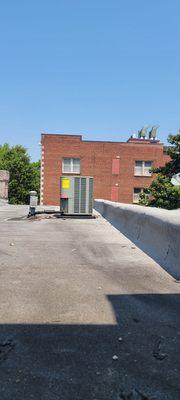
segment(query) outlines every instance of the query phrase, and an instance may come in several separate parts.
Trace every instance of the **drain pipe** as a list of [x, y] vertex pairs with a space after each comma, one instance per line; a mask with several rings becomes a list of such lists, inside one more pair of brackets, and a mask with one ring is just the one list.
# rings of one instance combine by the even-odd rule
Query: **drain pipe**
[[28, 218], [33, 216], [34, 218], [36, 215], [45, 214], [57, 214], [59, 218], [88, 218], [86, 219], [93, 218], [94, 220], [95, 216], [89, 215], [77, 214], [65, 214], [64, 211], [58, 210], [60, 211], [52, 210], [48, 210], [36, 211], [36, 208], [38, 204], [38, 196], [36, 191], [31, 191], [29, 192], [30, 198], [29, 211]]
[[64, 213], [63, 212], [59, 210], [60, 211], [52, 210], [46, 210], [36, 211], [36, 208], [38, 204], [38, 196], [36, 191], [31, 191], [29, 192], [30, 198], [29, 209], [28, 218], [36, 215], [47, 214], [59, 214], [63, 216]]

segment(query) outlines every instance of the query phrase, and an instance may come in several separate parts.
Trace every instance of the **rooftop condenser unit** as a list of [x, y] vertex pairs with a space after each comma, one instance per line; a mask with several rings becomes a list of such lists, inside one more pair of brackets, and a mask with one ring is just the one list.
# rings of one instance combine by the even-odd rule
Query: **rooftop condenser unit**
[[60, 186], [61, 187], [60, 192], [60, 211], [65, 214], [77, 214], [92, 215], [93, 207], [93, 178], [85, 176], [62, 176]]

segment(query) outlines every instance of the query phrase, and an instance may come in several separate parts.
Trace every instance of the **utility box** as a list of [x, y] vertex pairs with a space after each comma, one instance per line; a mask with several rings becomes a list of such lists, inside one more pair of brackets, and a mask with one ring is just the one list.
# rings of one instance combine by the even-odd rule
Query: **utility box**
[[60, 184], [60, 211], [66, 214], [77, 214], [92, 215], [93, 209], [93, 178], [85, 176], [62, 176]]

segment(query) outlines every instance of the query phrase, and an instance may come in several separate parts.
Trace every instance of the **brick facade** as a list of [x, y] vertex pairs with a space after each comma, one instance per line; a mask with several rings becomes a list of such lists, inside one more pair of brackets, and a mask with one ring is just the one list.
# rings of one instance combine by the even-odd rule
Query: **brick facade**
[[80, 158], [80, 174], [86, 176], [94, 176], [94, 198], [106, 199], [126, 203], [133, 203], [133, 194], [134, 188], [148, 188], [153, 179], [151, 176], [134, 176], [135, 161], [139, 160], [146, 161], [152, 161], [154, 167], [162, 166], [167, 162], [169, 158], [164, 152], [164, 148], [163, 144], [156, 140], [155, 141], [144, 139], [130, 139], [126, 142], [86, 141], [82, 140], [82, 137], [78, 135], [42, 134], [41, 142], [42, 148], [41, 171], [41, 204], [48, 205], [59, 205], [60, 201], [60, 177], [62, 175], [62, 164], [63, 158]]

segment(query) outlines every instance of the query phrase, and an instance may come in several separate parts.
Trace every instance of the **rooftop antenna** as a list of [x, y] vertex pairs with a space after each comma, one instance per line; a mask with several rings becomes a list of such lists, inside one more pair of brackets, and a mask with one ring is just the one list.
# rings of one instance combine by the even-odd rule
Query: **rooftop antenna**
[[147, 131], [149, 127], [149, 124], [148, 126], [144, 126], [139, 132], [138, 130], [138, 138], [142, 139], [146, 139], [147, 133]]
[[159, 125], [156, 125], [152, 126], [151, 130], [149, 132], [149, 139], [152, 140], [157, 140], [157, 130], [159, 127]]

